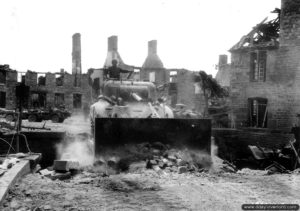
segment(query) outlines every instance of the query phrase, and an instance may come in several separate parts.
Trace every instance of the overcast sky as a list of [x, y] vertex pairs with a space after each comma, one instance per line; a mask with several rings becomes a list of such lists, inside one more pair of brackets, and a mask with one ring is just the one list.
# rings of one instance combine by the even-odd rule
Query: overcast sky
[[258, 23], [268, 16], [275, 7], [280, 8], [280, 0], [149, 0], [21, 0], [0, 0], [0, 25], [1, 29], [0, 38], [0, 64], [8, 64], [14, 69], [21, 71], [31, 70], [41, 72], [57, 72], [62, 68], [71, 73], [72, 35], [77, 32], [81, 34], [83, 72], [92, 67], [97, 68], [103, 66], [107, 51], [107, 37], [117, 34], [119, 43], [119, 52], [124, 62], [129, 65], [142, 66], [147, 54], [147, 42], [155, 38], [158, 42], [158, 54], [166, 68], [184, 68], [192, 70], [204, 70], [209, 73], [215, 75], [216, 71], [214, 67], [218, 62], [218, 54], [228, 54], [228, 49], [234, 45], [242, 36], [246, 34]]

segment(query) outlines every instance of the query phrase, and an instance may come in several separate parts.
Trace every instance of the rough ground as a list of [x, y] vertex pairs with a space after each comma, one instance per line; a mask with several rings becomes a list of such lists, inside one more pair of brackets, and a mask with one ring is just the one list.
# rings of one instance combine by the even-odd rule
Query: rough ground
[[0, 210], [12, 210], [15, 208], [21, 210], [241, 210], [241, 205], [245, 203], [300, 203], [300, 188], [299, 184], [300, 180], [300, 174], [256, 175], [250, 172], [251, 175], [243, 174], [232, 174], [227, 173], [219, 174], [197, 173], [198, 174], [157, 173], [152, 170], [147, 170], [141, 173], [130, 173], [110, 176], [108, 177], [101, 177], [95, 173], [82, 172], [70, 180], [62, 181], [57, 180], [53, 181], [38, 174], [31, 174], [22, 179], [12, 190]]
[[[30, 174], [23, 178], [10, 192], [5, 202], [0, 206], [0, 210], [21, 210], [25, 211], [30, 210], [142, 210], [241, 210], [241, 205], [245, 203], [289, 203], [300, 204], [300, 174], [285, 174], [263, 175], [261, 171], [244, 171], [244, 173], [188, 173], [180, 174], [176, 173], [156, 172], [152, 169], [134, 173], [124, 173], [107, 177], [103, 177], [99, 174], [85, 171], [78, 174], [69, 180], [62, 181], [56, 180], [54, 181], [39, 174]], [[81, 118], [71, 118], [66, 120], [63, 124], [55, 124], [47, 121], [46, 127], [50, 127], [55, 131], [63, 130], [73, 134], [76, 133], [86, 132], [89, 128], [88, 122], [83, 122]], [[29, 123], [25, 120], [25, 125], [42, 127], [42, 123]]]

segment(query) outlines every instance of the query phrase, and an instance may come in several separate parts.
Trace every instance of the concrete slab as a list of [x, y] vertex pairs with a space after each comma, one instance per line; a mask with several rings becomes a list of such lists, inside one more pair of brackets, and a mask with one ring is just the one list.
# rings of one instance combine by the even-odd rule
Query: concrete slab
[[31, 155], [29, 159], [24, 158], [14, 165], [13, 165], [11, 169], [7, 170], [7, 172], [5, 172], [5, 174], [0, 177], [0, 205], [3, 202], [7, 194], [9, 189], [23, 176], [31, 172], [31, 167], [30, 162], [32, 162], [32, 160], [37, 160], [41, 157], [38, 155]]

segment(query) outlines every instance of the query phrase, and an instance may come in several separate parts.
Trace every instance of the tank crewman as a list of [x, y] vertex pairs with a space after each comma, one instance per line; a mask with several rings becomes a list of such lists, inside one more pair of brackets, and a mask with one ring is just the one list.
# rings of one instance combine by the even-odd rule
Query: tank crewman
[[129, 73], [133, 71], [124, 70], [118, 67], [117, 68], [118, 61], [115, 59], [113, 59], [112, 62], [112, 66], [107, 69], [104, 73], [104, 74], [106, 78], [110, 78], [120, 80], [120, 73]]

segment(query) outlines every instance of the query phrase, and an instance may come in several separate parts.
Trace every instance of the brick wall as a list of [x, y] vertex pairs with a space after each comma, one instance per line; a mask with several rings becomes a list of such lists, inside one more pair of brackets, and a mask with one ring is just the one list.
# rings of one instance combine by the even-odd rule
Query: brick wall
[[6, 83], [4, 84], [0, 84], [0, 91], [7, 93], [6, 94], [6, 108], [9, 109], [14, 109], [16, 106], [15, 95], [16, 91], [15, 88], [17, 84], [17, 71], [7, 71], [6, 74]]
[[[289, 130], [293, 125], [297, 123], [296, 113], [300, 113], [300, 25], [300, 5], [299, 1], [287, 0], [282, 0], [281, 26], [280, 33], [279, 48], [250, 49], [250, 48], [240, 51], [236, 51], [232, 52], [231, 61], [231, 79], [230, 83], [231, 99], [233, 118], [237, 126], [246, 126], [248, 119], [248, 98], [259, 97], [268, 99], [268, 123], [267, 121], [268, 128], [274, 128], [284, 130]], [[254, 50], [263, 50], [267, 51], [266, 82], [250, 82], [250, 53]]]
[[163, 68], [153, 68], [155, 69], [149, 68], [143, 68], [140, 73], [140, 79], [143, 80], [149, 81], [150, 80], [149, 75], [151, 72], [155, 72], [155, 83], [159, 85], [164, 84], [169, 82], [169, 71], [167, 69]]
[[259, 129], [254, 130], [244, 129], [246, 130], [240, 129], [212, 129], [212, 135], [215, 139], [216, 145], [218, 146], [219, 156], [225, 159], [230, 160], [247, 158], [251, 155], [251, 151], [249, 150], [248, 145], [260, 146], [271, 149], [279, 149], [289, 143], [289, 141], [294, 139], [294, 134], [288, 133], [280, 133], [269, 130], [263, 129], [259, 130]]
[[[46, 81], [46, 85], [38, 85], [37, 78], [37, 72], [27, 71], [25, 77], [25, 84], [30, 86], [30, 93], [46, 93], [46, 107], [50, 106], [54, 106], [55, 93], [64, 93], [65, 105], [67, 109], [73, 110], [73, 94], [81, 94], [82, 107], [86, 103], [90, 104], [92, 102], [91, 93], [90, 87], [88, 83], [88, 74], [82, 74], [80, 78], [81, 82], [81, 86], [74, 86], [75, 75], [71, 75], [66, 72], [62, 73], [64, 79], [63, 86], [56, 86], [56, 77], [54, 73], [45, 73]], [[3, 85], [0, 85], [0, 91], [6, 92], [6, 109], [15, 109], [16, 105], [15, 91], [15, 87], [17, 84], [17, 71], [7, 71], [7, 83]]]
[[194, 77], [195, 73], [191, 71], [183, 69], [179, 69], [175, 70], [169, 70], [172, 71], [177, 71], [177, 76], [176, 80], [177, 86], [177, 103], [181, 103], [187, 105], [188, 110], [189, 109], [194, 109], [199, 112], [203, 113], [205, 104], [203, 94], [200, 89], [200, 93], [195, 93], [195, 86]]

